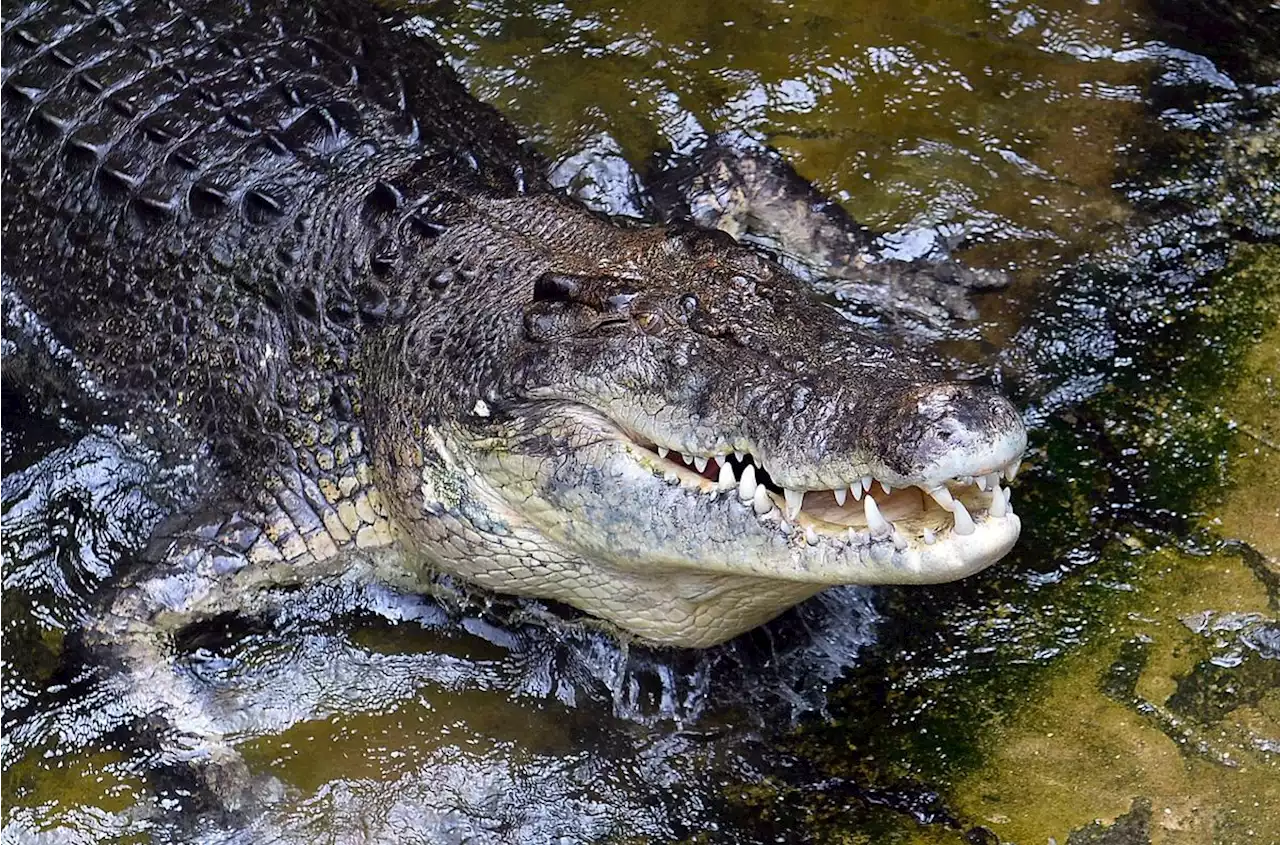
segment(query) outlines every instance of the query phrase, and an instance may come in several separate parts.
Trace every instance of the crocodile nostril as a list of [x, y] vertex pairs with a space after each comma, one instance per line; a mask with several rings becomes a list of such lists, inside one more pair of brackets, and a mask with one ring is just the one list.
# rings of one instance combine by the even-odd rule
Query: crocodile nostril
[[578, 296], [581, 290], [581, 279], [574, 275], [550, 272], [545, 272], [534, 283], [533, 302], [569, 302]]

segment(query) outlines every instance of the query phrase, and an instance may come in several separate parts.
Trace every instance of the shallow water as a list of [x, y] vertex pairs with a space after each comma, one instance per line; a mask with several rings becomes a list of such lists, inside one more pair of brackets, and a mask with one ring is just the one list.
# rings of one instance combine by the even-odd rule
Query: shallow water
[[991, 3], [522, 3], [419, 4], [417, 28], [441, 40], [473, 91], [509, 115], [553, 161], [556, 181], [607, 213], [645, 215], [644, 171], [725, 131], [771, 145], [905, 258], [955, 248], [966, 262], [1010, 271], [1014, 285], [979, 299], [980, 321], [952, 326], [933, 342], [963, 370], [1000, 382], [1027, 412], [1033, 450], [1014, 498], [1025, 536], [1005, 563], [960, 584], [913, 590], [834, 589], [729, 646], [697, 654], [659, 654], [548, 616], [539, 603], [464, 594], [443, 583], [440, 597], [404, 597], [334, 581], [285, 596], [269, 620], [218, 620], [180, 643], [204, 713], [234, 735], [255, 772], [274, 777], [284, 797], [262, 817], [229, 820], [204, 813], [177, 765], [157, 754], [145, 702], [124, 694], [120, 678], [81, 655], [74, 634], [104, 580], [139, 552], [152, 525], [191, 497], [200, 466], [150, 452], [91, 401], [64, 407], [6, 377], [3, 457], [4, 833], [20, 841], [420, 841], [424, 842], [851, 841], [1085, 841], [1095, 817], [1148, 842], [1280, 841], [1269, 807], [1280, 805], [1279, 517], [1233, 490], [1273, 481], [1280, 403], [1259, 350], [1274, 349], [1280, 224], [1280, 141], [1275, 119], [1280, 63], [1265, 4]]

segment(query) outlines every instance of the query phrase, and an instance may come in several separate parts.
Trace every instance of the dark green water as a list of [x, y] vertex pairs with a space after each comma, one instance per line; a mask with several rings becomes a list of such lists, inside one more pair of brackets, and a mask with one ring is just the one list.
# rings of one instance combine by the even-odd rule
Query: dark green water
[[6, 365], [3, 460], [3, 822], [6, 841], [805, 842], [1280, 842], [1280, 551], [1277, 361], [1280, 263], [1280, 52], [1266, 3], [824, 3], [421, 3], [421, 30], [441, 40], [474, 92], [506, 112], [554, 162], [558, 181], [610, 213], [643, 214], [642, 172], [727, 130], [775, 145], [801, 173], [910, 257], [960, 243], [964, 260], [1012, 273], [1014, 285], [979, 301], [980, 321], [952, 326], [936, 344], [960, 368], [1000, 382], [1027, 412], [1033, 448], [1014, 500], [1025, 530], [1015, 554], [988, 572], [955, 585], [909, 590], [834, 590], [729, 646], [697, 655], [624, 650], [603, 634], [520, 621], [517, 602], [456, 606], [329, 583], [298, 593], [278, 619], [235, 622], [190, 644], [182, 666], [208, 690], [207, 710], [233, 730], [252, 765], [288, 785], [287, 798], [262, 817], [223, 824], [204, 816], [180, 777], [153, 758], [146, 719], [108, 668], [83, 661], [73, 637], [101, 582], [139, 550], [151, 525], [186, 496], [193, 470], [147, 450], [87, 408], [52, 406]]

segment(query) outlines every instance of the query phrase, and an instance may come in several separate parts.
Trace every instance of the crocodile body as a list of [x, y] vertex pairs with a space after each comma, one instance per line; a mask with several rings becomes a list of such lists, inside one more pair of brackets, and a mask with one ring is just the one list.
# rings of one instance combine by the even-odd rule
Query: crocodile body
[[[484, 293], [442, 283], [467, 271], [439, 241], [446, 219], [466, 215], [464, 197], [509, 197], [540, 186], [541, 168], [518, 145], [512, 127], [464, 93], [429, 42], [403, 38], [389, 57], [376, 17], [363, 13], [344, 16], [342, 6], [254, 5], [256, 16], [233, 4], [116, 4], [32, 6], [6, 14], [4, 42], [4, 268], [30, 307], [115, 390], [118, 402], [178, 414], [184, 427], [211, 441], [230, 474], [259, 476], [264, 465], [301, 471], [282, 486], [297, 525], [272, 541], [288, 556], [302, 541], [325, 548], [334, 537], [386, 535], [385, 509], [371, 489], [360, 374], [364, 344], [379, 332], [397, 332], [410, 302], [445, 314]], [[443, 332], [422, 339], [433, 356], [457, 355]], [[438, 67], [436, 74], [401, 75], [399, 67]]]
[[657, 643], [704, 647], [730, 638], [830, 584], [930, 582], [960, 577], [998, 560], [1019, 534], [1000, 475], [1012, 475], [1026, 438], [1014, 409], [990, 390], [946, 381], [929, 363], [857, 328], [811, 298], [791, 274], [723, 235], [680, 228], [616, 225], [547, 190], [539, 160], [500, 116], [468, 95], [432, 45], [403, 31], [409, 23], [356, 3], [77, 2], [6, 7], [3, 37], [4, 272], [24, 301], [110, 390], [113, 402], [207, 442], [222, 475], [206, 519], [160, 537], [152, 557], [162, 568], [135, 575], [110, 610], [122, 630], [171, 625], [250, 604], [242, 590], [331, 571], [347, 547], [394, 546], [404, 554], [398, 584], [412, 588], [418, 560], [491, 589], [564, 601]]

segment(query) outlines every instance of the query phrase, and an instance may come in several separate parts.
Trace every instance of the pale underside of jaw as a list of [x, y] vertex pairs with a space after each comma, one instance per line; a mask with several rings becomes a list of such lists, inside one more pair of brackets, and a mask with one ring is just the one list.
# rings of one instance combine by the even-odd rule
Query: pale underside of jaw
[[917, 543], [928, 547], [955, 537], [971, 536], [977, 529], [974, 517], [1001, 520], [1013, 517], [1010, 488], [1002, 486], [1002, 480], [1012, 480], [1018, 472], [1019, 460], [984, 469], [973, 475], [958, 476], [928, 488], [921, 486], [894, 487], [870, 475], [853, 479], [840, 489], [798, 490], [778, 487], [769, 479], [767, 467], [760, 466], [752, 455], [743, 453], [700, 455], [681, 453], [656, 444], [635, 441], [640, 459], [663, 481], [712, 496], [732, 494], [752, 508], [761, 522], [787, 535], [798, 535], [814, 546], [826, 539], [856, 544], [889, 538], [900, 552]]

